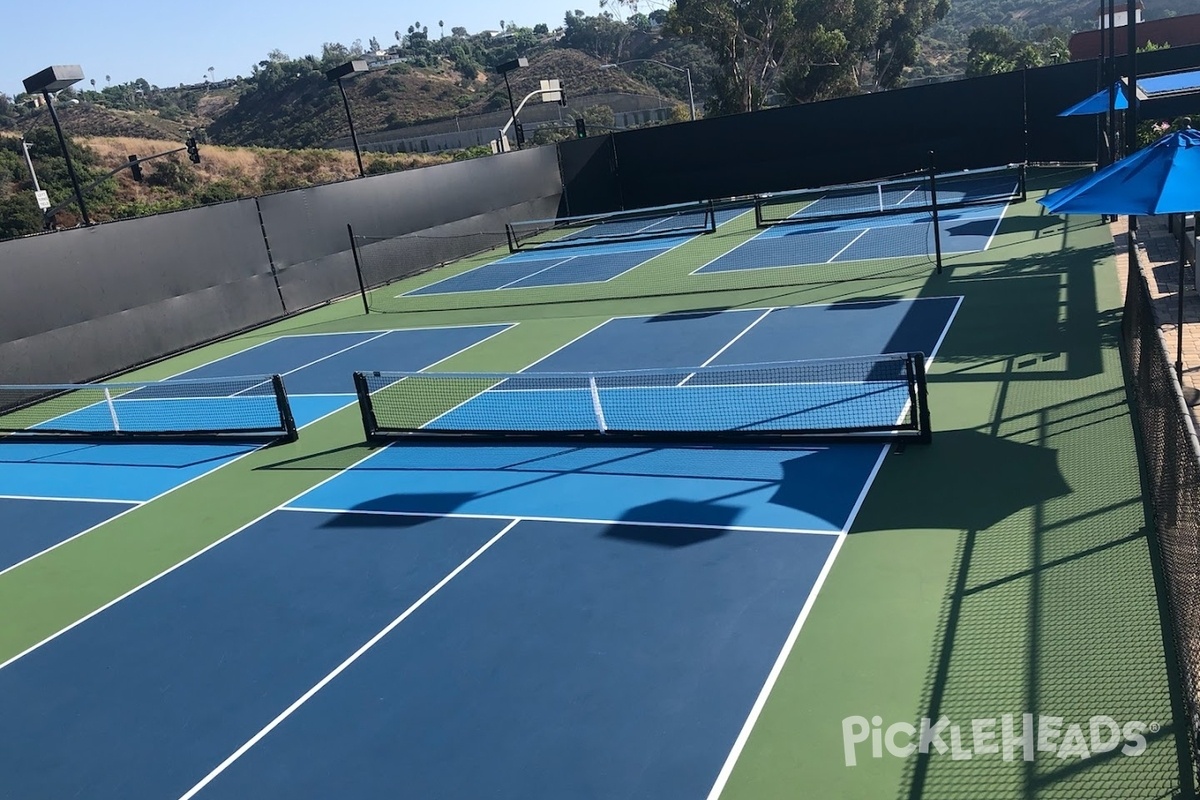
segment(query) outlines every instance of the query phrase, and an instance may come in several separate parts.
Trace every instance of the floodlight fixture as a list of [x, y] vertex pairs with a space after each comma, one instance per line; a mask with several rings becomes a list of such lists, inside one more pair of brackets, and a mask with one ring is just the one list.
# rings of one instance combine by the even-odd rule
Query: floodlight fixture
[[365, 172], [348, 99], [342, 79], [357, 74], [369, 71], [368, 63], [363, 60], [353, 60], [327, 71], [326, 76], [328, 80], [337, 82], [341, 93], [347, 117], [354, 149], [359, 170], [361, 176], [365, 176]]
[[80, 65], [54, 65], [46, 68], [25, 79], [23, 83], [27, 93], [41, 93], [50, 112], [63, 153], [79, 207], [84, 226], [91, 225], [85, 202], [61, 126], [53, 101], [52, 94], [67, 88], [82, 80], [85, 76]]

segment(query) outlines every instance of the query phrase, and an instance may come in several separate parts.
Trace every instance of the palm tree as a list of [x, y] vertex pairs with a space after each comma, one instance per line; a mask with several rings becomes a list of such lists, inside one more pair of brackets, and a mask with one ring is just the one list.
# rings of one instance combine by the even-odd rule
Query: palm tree
[[93, 77], [93, 79], [90, 79], [90, 83], [94, 91], [96, 86], [96, 81]]
[[111, 82], [111, 76], [106, 74], [105, 76], [106, 84], [110, 84]]
[[444, 24], [445, 24], [443, 20], [438, 20], [438, 24], [440, 31], [440, 38], [444, 40]]
[[211, 66], [210, 67], [206, 68], [210, 78], [214, 77], [215, 67]]

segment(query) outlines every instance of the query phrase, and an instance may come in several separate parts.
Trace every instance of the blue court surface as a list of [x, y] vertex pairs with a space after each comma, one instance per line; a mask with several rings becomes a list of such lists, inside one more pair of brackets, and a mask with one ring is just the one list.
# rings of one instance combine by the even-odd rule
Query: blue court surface
[[[928, 214], [912, 213], [848, 220], [822, 222], [817, 220], [795, 225], [784, 224], [772, 226], [693, 271], [697, 274], [895, 258], [932, 257], [934, 246], [932, 220]], [[942, 253], [953, 254], [983, 251], [987, 249], [1004, 215], [1007, 205], [990, 205], [948, 210], [938, 213]]]
[[[0, 573], [97, 525], [110, 517], [169, 492], [261, 447], [244, 443], [135, 443], [102, 444], [67, 441], [51, 443], [5, 443], [0, 446]], [[506, 324], [373, 332], [282, 336], [174, 377], [192, 379], [282, 373], [297, 426], [302, 427], [356, 402], [351, 373], [386, 362], [404, 370], [423, 369], [507, 330]], [[138, 408], [138, 419], [159, 428], [193, 427], [198, 423], [212, 423], [250, 403], [261, 403], [263, 398], [243, 397], [171, 399], [156, 398], [153, 385], [116, 402], [124, 409]], [[110, 410], [101, 403], [72, 413], [73, 421], [104, 428]], [[29, 530], [30, 508], [36, 508], [39, 530]], [[77, 500], [96, 501], [84, 507]]]
[[[15, 797], [285, 797], [694, 798], [707, 796], [801, 624], [885, 453], [878, 444], [825, 447], [589, 447], [547, 444], [389, 445], [1, 668], [0, 750], [12, 768], [0, 778], [0, 793]], [[614, 318], [528, 368], [533, 371], [729, 364], [904, 351], [935, 353], [958, 308], [959, 297]]]
[[[600, 282], [611, 280], [673, 249], [696, 239], [704, 234], [665, 236], [649, 240], [580, 245], [569, 248], [535, 249], [521, 251], [431, 284], [413, 290], [400, 296], [429, 295], [478, 291], [556, 286]], [[749, 213], [748, 209], [718, 210], [715, 215], [718, 226], [743, 214]]]

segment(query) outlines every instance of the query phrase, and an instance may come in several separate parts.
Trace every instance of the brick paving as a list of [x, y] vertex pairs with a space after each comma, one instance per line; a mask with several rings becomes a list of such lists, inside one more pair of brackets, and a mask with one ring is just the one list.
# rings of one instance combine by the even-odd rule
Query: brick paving
[[[1139, 217], [1137, 236], [1143, 269], [1147, 275], [1156, 320], [1166, 342], [1170, 363], [1176, 362], [1179, 273], [1179, 242], [1168, 228], [1168, 218], [1163, 216], [1152, 217]], [[1189, 267], [1184, 272], [1183, 384], [1185, 397], [1192, 409], [1193, 419], [1200, 423], [1200, 335], [1200, 298], [1193, 281], [1193, 270]], [[1118, 221], [1111, 224], [1121, 288], [1124, 293], [1127, 271], [1126, 235], [1128, 219], [1122, 216]]]

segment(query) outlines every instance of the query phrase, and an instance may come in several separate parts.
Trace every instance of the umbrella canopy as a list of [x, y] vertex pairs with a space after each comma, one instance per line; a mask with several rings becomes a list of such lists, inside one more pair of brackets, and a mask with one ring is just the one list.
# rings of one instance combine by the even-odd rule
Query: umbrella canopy
[[[1063, 111], [1057, 115], [1061, 117], [1080, 115], [1094, 115], [1107, 113], [1109, 108], [1109, 99], [1110, 89], [1106, 88]], [[1129, 105], [1125, 92], [1126, 88], [1124, 83], [1118, 81], [1113, 88], [1115, 94], [1114, 109], [1119, 110], [1127, 109]]]
[[1151, 215], [1192, 212], [1200, 208], [1200, 131], [1186, 129], [1165, 135], [1157, 141], [1133, 154], [1042, 198], [1038, 202], [1053, 213], [1109, 214], [1114, 215]]

